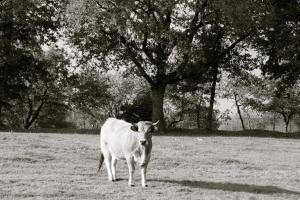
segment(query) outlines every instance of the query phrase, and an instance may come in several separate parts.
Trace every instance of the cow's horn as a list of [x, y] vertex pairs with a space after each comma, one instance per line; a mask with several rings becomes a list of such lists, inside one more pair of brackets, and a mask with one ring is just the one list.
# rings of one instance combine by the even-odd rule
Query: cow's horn
[[153, 126], [155, 126], [159, 123], [159, 119], [157, 122], [153, 123]]

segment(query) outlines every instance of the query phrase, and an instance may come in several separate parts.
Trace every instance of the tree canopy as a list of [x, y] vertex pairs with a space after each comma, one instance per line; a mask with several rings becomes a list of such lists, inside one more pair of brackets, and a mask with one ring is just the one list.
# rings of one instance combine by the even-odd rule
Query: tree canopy
[[281, 79], [283, 84], [288, 86], [288, 87], [297, 83], [300, 77], [300, 29], [300, 8], [299, 1], [295, 0], [279, 1], [271, 0], [269, 1], [270, 7], [270, 14], [266, 15], [265, 19], [261, 27], [261, 31], [257, 40], [253, 43], [257, 50], [266, 58], [266, 62], [261, 65], [264, 74], [272, 78]]
[[[263, 85], [269, 87], [272, 79], [278, 84], [269, 90], [273, 93], [259, 96], [262, 107], [267, 108], [264, 100], [268, 99], [268, 109], [277, 112], [280, 104], [290, 105], [289, 112], [297, 107], [299, 94], [295, 89], [299, 86], [300, 73], [299, 56], [299, 18], [300, 8], [298, 0], [277, 1], [273, 0], [251, 0], [243, 2], [236, 0], [125, 0], [81, 0], [67, 1], [45, 0], [2, 0], [0, 7], [0, 125], [31, 127], [35, 125], [47, 127], [47, 120], [52, 120], [48, 127], [61, 127], [68, 124], [62, 120], [68, 117], [67, 112], [76, 112], [93, 122], [93, 128], [100, 125], [94, 121], [102, 121], [108, 117], [117, 117], [123, 114], [124, 118], [136, 121], [133, 112], [145, 119], [159, 120], [159, 131], [165, 131], [166, 125], [175, 126], [178, 121], [193, 122], [199, 127], [205, 127], [209, 130], [216, 128], [213, 124], [221, 115], [214, 106], [218, 93], [219, 82], [224, 76], [235, 77], [227, 83], [228, 97], [234, 98], [242, 124], [243, 120], [240, 109], [252, 94], [260, 94], [259, 90]], [[262, 72], [261, 77], [256, 77], [251, 70], [259, 68]], [[169, 112], [174, 106], [178, 110]], [[122, 75], [116, 76], [117, 70]]]
[[2, 123], [2, 110], [12, 108], [11, 101], [19, 97], [22, 92], [28, 87], [28, 77], [32, 77], [36, 74], [43, 74], [43, 65], [40, 57], [42, 57], [42, 45], [55, 41], [57, 32], [60, 26], [60, 16], [62, 3], [58, 1], [48, 0], [26, 0], [22, 1], [12, 0], [5, 0], [0, 2], [0, 58], [1, 56], [0, 65], [0, 126]]
[[83, 53], [83, 58], [88, 59], [94, 58], [100, 60], [102, 64], [106, 68], [111, 65], [124, 67], [145, 79], [151, 86], [153, 105], [153, 120], [160, 120], [160, 129], [164, 130], [163, 103], [165, 89], [168, 84], [176, 84], [181, 81], [192, 78], [201, 79], [204, 73], [202, 69], [220, 65], [236, 46], [241, 45], [244, 40], [256, 32], [257, 26], [266, 5], [261, 1], [238, 2], [233, 0], [221, 1], [198, 0], [194, 1], [181, 0], [177, 1], [137, 1], [133, 0], [125, 1], [103, 0], [85, 0], [76, 2], [69, 6], [67, 15], [69, 18], [68, 22], [71, 29], [69, 33], [71, 40]]

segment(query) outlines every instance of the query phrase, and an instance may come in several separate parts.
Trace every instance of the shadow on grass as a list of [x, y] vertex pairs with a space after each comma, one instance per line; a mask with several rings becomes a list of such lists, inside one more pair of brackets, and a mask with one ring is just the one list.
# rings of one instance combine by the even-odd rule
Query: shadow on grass
[[183, 180], [179, 180], [159, 179], [150, 179], [147, 181], [159, 182], [175, 184], [182, 186], [190, 187], [195, 188], [201, 188], [206, 189], [219, 190], [237, 192], [244, 192], [260, 194], [284, 193], [287, 194], [300, 195], [300, 192], [288, 190], [279, 187], [271, 186], [250, 185], [248, 184], [229, 183], [215, 182], [199, 181]]

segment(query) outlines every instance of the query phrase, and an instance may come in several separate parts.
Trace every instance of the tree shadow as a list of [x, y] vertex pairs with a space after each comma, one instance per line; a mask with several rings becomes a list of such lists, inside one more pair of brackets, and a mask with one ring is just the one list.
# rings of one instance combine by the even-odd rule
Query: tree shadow
[[230, 182], [210, 182], [204, 181], [184, 180], [179, 180], [159, 179], [150, 179], [147, 181], [159, 182], [175, 184], [182, 186], [184, 186], [194, 188], [199, 188], [206, 189], [219, 190], [237, 192], [245, 192], [259, 194], [264, 194], [281, 193], [297, 195], [300, 195], [300, 192], [296, 191], [287, 190], [279, 187], [273, 186], [249, 185], [251, 184], [228, 183]]

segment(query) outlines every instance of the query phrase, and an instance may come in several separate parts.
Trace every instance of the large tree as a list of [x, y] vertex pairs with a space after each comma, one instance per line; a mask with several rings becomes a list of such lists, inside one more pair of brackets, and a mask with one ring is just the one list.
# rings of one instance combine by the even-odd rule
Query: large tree
[[249, 72], [245, 70], [240, 70], [230, 74], [228, 76], [223, 78], [221, 89], [223, 94], [222, 93], [222, 97], [233, 100], [236, 107], [237, 113], [241, 122], [241, 123], [243, 130], [246, 130], [247, 128], [244, 122], [244, 118], [242, 112], [247, 106], [248, 97], [249, 98], [253, 96], [253, 94], [257, 93], [262, 89], [264, 84], [262, 79], [256, 76], [253, 72]]
[[[164, 132], [165, 126], [163, 107], [163, 103], [166, 87], [170, 84], [176, 84], [184, 80], [197, 77], [202, 79], [202, 67], [211, 68], [215, 79], [219, 72], [218, 67], [222, 61], [235, 47], [252, 34], [254, 25], [258, 22], [259, 10], [262, 4], [258, 1], [241, 2], [233, 0], [220, 1], [198, 0], [193, 1], [183, 0], [174, 1], [170, 0], [144, 0], [140, 1], [132, 0], [121, 1], [113, 0], [79, 0], [69, 5], [67, 16], [69, 16], [69, 33], [73, 42], [82, 52], [84, 58], [101, 60], [104, 67], [113, 66], [121, 66], [144, 78], [150, 84], [153, 104], [152, 115], [152, 121], [160, 120], [159, 129]], [[209, 35], [216, 38], [220, 36], [223, 40], [206, 41], [202, 35]], [[208, 41], [212, 49], [203, 51], [203, 48]], [[214, 55], [206, 56], [208, 52], [214, 52]], [[213, 88], [217, 81], [212, 80]]]
[[260, 33], [260, 37], [257, 38], [255, 47], [264, 57], [266, 61], [262, 65], [262, 69], [263, 73], [271, 78], [281, 79], [283, 84], [289, 87], [290, 86], [296, 84], [300, 78], [300, 25], [300, 2], [297, 0], [288, 0], [284, 1], [270, 0], [270, 14], [266, 16], [263, 26]]
[[19, 97], [19, 94], [26, 89], [26, 77], [31, 75], [35, 70], [39, 70], [39, 56], [42, 52], [42, 45], [55, 40], [55, 34], [60, 26], [60, 13], [62, 4], [60, 1], [46, 0], [2, 0], [0, 3], [0, 127], [2, 123], [3, 109], [9, 110], [12, 106], [10, 102]]
[[56, 49], [51, 49], [45, 53], [39, 55], [39, 58], [34, 61], [38, 63], [37, 68], [29, 68], [26, 74], [23, 75], [24, 83], [23, 90], [18, 92], [17, 97], [9, 102], [12, 107], [8, 110], [3, 117], [9, 126], [14, 127], [15, 126], [29, 129], [38, 119], [41, 113], [48, 115], [42, 110], [46, 107], [56, 109], [66, 110], [68, 106], [67, 99], [67, 90], [68, 80], [70, 76], [70, 73], [68, 69], [69, 63], [68, 59], [66, 59], [63, 51]]

